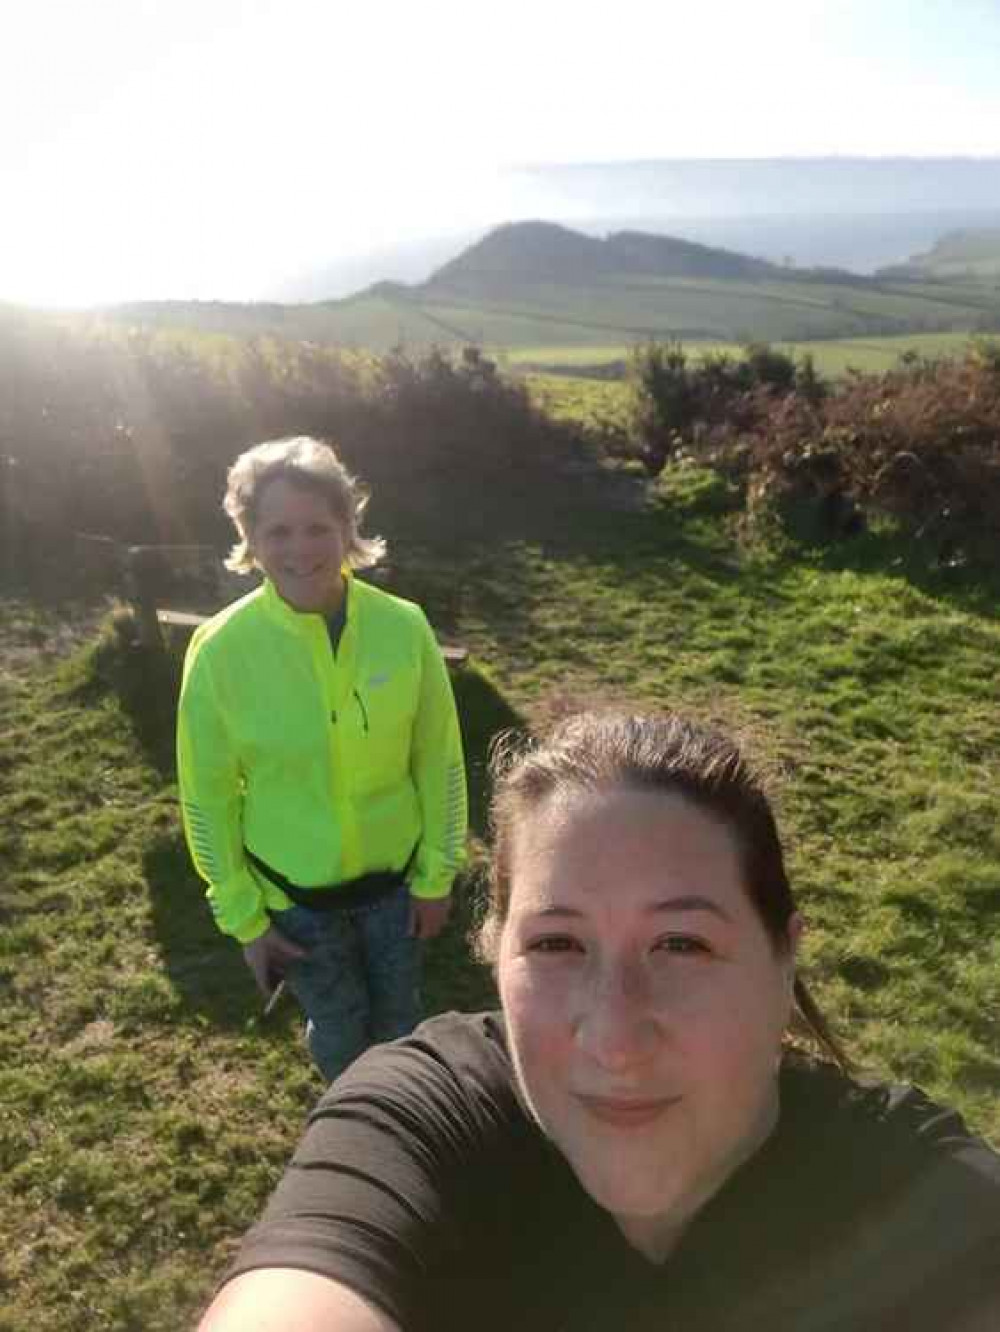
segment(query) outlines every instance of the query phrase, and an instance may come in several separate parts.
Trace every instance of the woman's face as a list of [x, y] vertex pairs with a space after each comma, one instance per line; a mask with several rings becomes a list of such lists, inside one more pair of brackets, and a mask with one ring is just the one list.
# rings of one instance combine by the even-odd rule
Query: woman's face
[[777, 1062], [791, 1004], [792, 962], [801, 922], [790, 922], [788, 950], [775, 950], [744, 890], [736, 846], [728, 829], [677, 795], [620, 789], [556, 798], [530, 813], [518, 826], [513, 849], [509, 916], [500, 939], [499, 984], [519, 1082], [543, 1129], [565, 1156], [585, 1189], [617, 1219], [627, 1238], [654, 1257], [665, 1254], [688, 1219], [768, 1136], [777, 1117]]
[[331, 614], [339, 605], [343, 594], [342, 567], [345, 556], [345, 541], [342, 529], [326, 497], [318, 491], [278, 478], [267, 482], [258, 498], [252, 540], [252, 551], [258, 565], [275, 586], [281, 598], [298, 611]]

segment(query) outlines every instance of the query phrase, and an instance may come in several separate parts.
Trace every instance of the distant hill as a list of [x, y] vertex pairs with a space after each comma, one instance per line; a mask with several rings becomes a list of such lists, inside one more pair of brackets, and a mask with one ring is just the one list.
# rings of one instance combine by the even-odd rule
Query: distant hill
[[310, 265], [260, 295], [286, 302], [338, 298], [383, 278], [418, 284], [486, 232], [499, 216], [511, 221], [544, 218], [595, 238], [633, 230], [670, 236], [797, 266], [835, 267], [866, 274], [930, 248], [944, 233], [955, 229], [1000, 226], [1000, 154], [993, 157], [705, 159], [543, 164], [498, 171], [488, 194], [490, 213], [477, 217], [467, 213], [458, 230], [435, 207], [433, 190], [403, 200], [403, 215], [419, 211], [423, 240], [412, 230], [361, 253], [339, 253], [333, 241], [328, 259]]
[[617, 276], [735, 278], [752, 280], [770, 278], [780, 271], [774, 264], [736, 253], [671, 237], [627, 230], [598, 239], [557, 224], [540, 220], [502, 225], [437, 270], [423, 286], [423, 292], [459, 291], [466, 294], [486, 288], [492, 294], [508, 280], [514, 283], [527, 279], [563, 284], [584, 284]]
[[915, 256], [905, 263], [881, 270], [880, 276], [913, 278], [968, 279], [979, 280], [993, 278], [1000, 279], [1000, 227], [984, 228], [963, 228], [946, 233], [926, 253]]
[[176, 327], [248, 337], [268, 335], [383, 353], [400, 344], [410, 348], [475, 344], [499, 353], [531, 349], [535, 360], [544, 360], [544, 348], [623, 347], [650, 339], [713, 342], [796, 342], [1000, 329], [1000, 287], [993, 276], [968, 276], [969, 262], [989, 263], [990, 251], [966, 238], [957, 248], [964, 261], [960, 277], [949, 278], [921, 269], [869, 278], [839, 270], [778, 265], [727, 249], [631, 229], [600, 238], [551, 222], [535, 221], [500, 225], [432, 273], [427, 282], [411, 285], [384, 279], [347, 298], [302, 304], [148, 303], [102, 311], [113, 322]]

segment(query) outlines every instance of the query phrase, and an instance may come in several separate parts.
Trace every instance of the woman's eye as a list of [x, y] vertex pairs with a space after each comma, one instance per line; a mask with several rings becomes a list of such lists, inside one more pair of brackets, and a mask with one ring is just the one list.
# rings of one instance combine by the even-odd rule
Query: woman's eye
[[528, 951], [542, 953], [565, 953], [577, 951], [582, 951], [581, 946], [578, 941], [569, 936], [545, 936], [539, 939], [529, 942]]
[[705, 942], [697, 937], [681, 935], [669, 935], [658, 941], [656, 946], [658, 950], [674, 955], [685, 956], [706, 956], [710, 954], [711, 950]]

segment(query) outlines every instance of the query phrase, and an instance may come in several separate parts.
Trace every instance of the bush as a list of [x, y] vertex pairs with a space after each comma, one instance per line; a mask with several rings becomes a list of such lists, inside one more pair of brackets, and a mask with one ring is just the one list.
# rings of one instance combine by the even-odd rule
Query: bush
[[570, 428], [556, 425], [531, 405], [524, 387], [501, 378], [494, 364], [473, 347], [454, 359], [436, 351], [417, 358], [398, 351], [381, 362], [329, 348], [264, 339], [246, 342], [207, 336], [60, 327], [51, 320], [0, 311], [0, 544], [6, 565], [30, 578], [42, 564], [65, 579], [67, 539], [73, 531], [97, 533], [127, 544], [201, 543], [223, 549], [232, 536], [221, 506], [226, 470], [240, 450], [265, 438], [306, 433], [335, 440], [346, 462], [375, 491], [375, 520], [392, 534], [400, 523], [413, 536], [437, 535], [469, 510], [470, 497], [500, 507], [540, 492], [542, 481], [561, 477], [576, 445]]
[[778, 396], [756, 389], [744, 405], [743, 420], [728, 419], [701, 439], [701, 457], [744, 487], [748, 519], [757, 526], [778, 517], [785, 523], [807, 516], [816, 536], [831, 537], [859, 531], [865, 516], [888, 516], [914, 538], [930, 541], [940, 560], [995, 559], [1000, 543], [1000, 354], [990, 345], [976, 345], [963, 359], [931, 362], [914, 358], [883, 375], [851, 375], [840, 389], [813, 400], [799, 389]]
[[631, 424], [641, 458], [649, 474], [656, 476], [668, 462], [686, 452], [703, 453], [706, 439], [719, 427], [751, 430], [769, 412], [772, 399], [795, 394], [808, 404], [818, 404], [828, 391], [809, 356], [799, 361], [763, 343], [749, 343], [739, 359], [723, 353], [709, 354], [698, 363], [691, 363], [680, 344], [672, 343], [650, 343], [635, 350], [630, 369], [632, 386]]

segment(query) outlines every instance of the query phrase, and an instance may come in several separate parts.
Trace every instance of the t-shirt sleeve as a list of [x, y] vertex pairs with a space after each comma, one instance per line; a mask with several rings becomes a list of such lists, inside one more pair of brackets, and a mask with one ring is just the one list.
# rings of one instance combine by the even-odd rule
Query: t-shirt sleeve
[[989, 1315], [1000, 1328], [1000, 1160], [984, 1141], [970, 1134], [959, 1112], [934, 1103], [918, 1087], [886, 1085], [854, 1086], [846, 1097], [838, 1098], [823, 1141], [824, 1181], [812, 1191], [839, 1220], [808, 1275], [823, 1287], [825, 1314], [831, 1327], [877, 1326], [895, 1330], [963, 1329], [980, 1326], [976, 1320]]
[[282, 1266], [308, 1270], [337, 1280], [373, 1302], [405, 1328], [423, 1326], [429, 1318], [427, 1304], [445, 1271], [462, 1269], [465, 1252], [475, 1245], [475, 1207], [502, 1187], [503, 1161], [523, 1120], [511, 1084], [509, 1064], [493, 1020], [455, 1017], [426, 1022], [411, 1038], [371, 1050], [334, 1083], [314, 1111], [305, 1134], [260, 1223], [248, 1235], [227, 1279], [255, 1268]]

